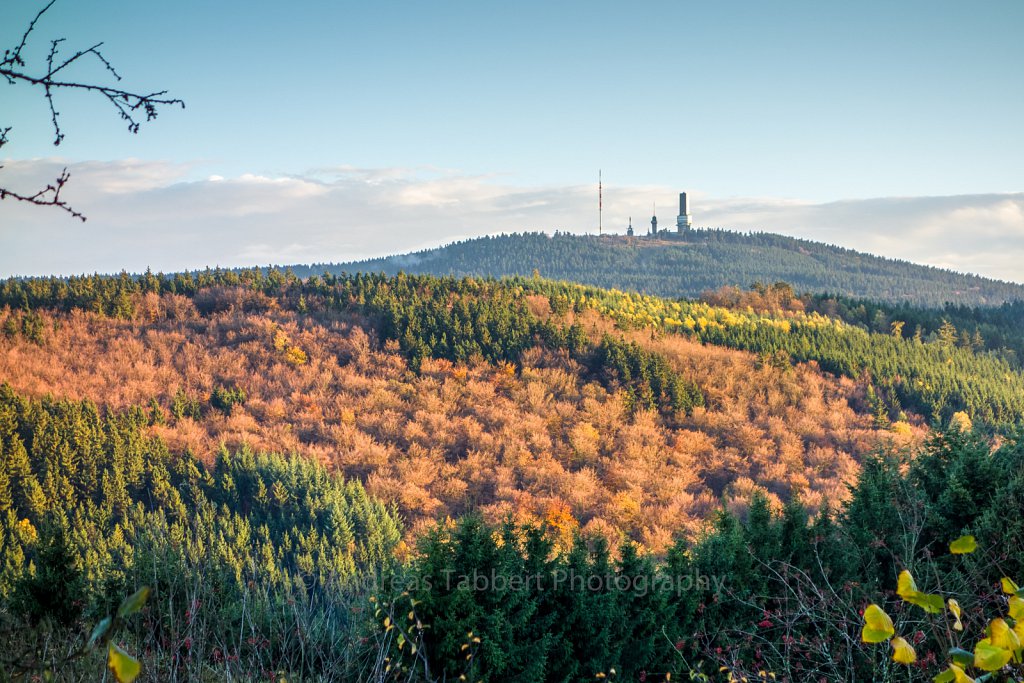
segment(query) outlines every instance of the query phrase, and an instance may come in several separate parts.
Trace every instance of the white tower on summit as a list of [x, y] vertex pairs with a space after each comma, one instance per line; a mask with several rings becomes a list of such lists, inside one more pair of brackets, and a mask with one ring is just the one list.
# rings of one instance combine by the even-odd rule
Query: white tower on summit
[[692, 224], [691, 216], [689, 213], [688, 200], [686, 192], [679, 193], [679, 214], [677, 217], [677, 232], [682, 233], [686, 230], [690, 229]]

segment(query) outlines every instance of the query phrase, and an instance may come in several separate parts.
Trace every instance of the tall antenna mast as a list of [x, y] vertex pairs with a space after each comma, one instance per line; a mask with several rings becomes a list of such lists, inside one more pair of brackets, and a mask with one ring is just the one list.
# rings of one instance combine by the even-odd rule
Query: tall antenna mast
[[602, 176], [602, 172], [599, 168], [599, 236], [603, 235], [603, 195]]

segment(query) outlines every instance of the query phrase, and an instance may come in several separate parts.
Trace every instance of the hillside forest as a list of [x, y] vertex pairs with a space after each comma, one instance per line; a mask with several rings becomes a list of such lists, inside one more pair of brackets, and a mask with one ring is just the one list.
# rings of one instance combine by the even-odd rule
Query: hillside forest
[[681, 234], [671, 231], [652, 236], [591, 235], [528, 233], [480, 237], [413, 253], [342, 264], [292, 266], [299, 276], [349, 272], [381, 272], [395, 276], [398, 272], [463, 277], [529, 277], [537, 270], [543, 277], [668, 297], [697, 297], [705, 291], [737, 286], [745, 288], [756, 282], [789, 282], [798, 292], [862, 299], [898, 306], [935, 309], [947, 304], [977, 308], [1024, 300], [1024, 287], [1017, 284], [877, 256], [837, 246], [771, 233], [742, 233], [720, 229], [690, 229]]
[[[1019, 427], [1024, 411], [1024, 382], [1011, 329], [995, 314], [959, 308], [949, 314], [795, 293], [788, 284], [710, 291], [698, 299], [670, 299], [529, 277], [502, 280], [405, 275], [315, 275], [254, 269], [171, 275], [14, 279], [0, 283], [0, 622], [12, 645], [0, 660], [9, 677], [93, 681], [105, 655], [89, 643], [91, 633], [139, 664], [144, 680], [222, 680], [227, 677], [299, 680], [660, 680], [690, 675], [708, 680], [926, 680], [944, 670], [951, 636], [934, 614], [925, 621], [893, 594], [900, 570], [910, 569], [927, 590], [958, 598], [967, 638], [1000, 606], [999, 578], [1022, 575], [1019, 519], [1022, 472]], [[909, 669], [859, 638], [866, 604], [882, 605], [921, 654]], [[943, 547], [969, 532], [979, 552], [955, 558]], [[150, 591], [130, 610], [117, 605], [143, 585]], [[451, 578], [487, 576], [487, 591]]]

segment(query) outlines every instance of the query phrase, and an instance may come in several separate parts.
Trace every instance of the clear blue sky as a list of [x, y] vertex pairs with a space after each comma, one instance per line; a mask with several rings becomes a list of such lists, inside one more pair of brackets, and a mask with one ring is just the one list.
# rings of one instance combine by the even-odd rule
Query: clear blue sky
[[[508, 186], [574, 186], [593, 182], [600, 167], [609, 186], [690, 189], [710, 197], [755, 197], [824, 202], [856, 198], [1021, 192], [1024, 102], [1024, 1], [966, 2], [959, 1], [841, 2], [469, 2], [316, 2], [59, 0], [39, 26], [31, 55], [45, 56], [47, 37], [67, 36], [69, 47], [100, 41], [130, 87], [165, 87], [188, 102], [185, 112], [169, 110], [133, 137], [100, 101], [67, 95], [58, 101], [68, 139], [60, 149], [52, 148], [44, 99], [23, 89], [0, 85], [0, 123], [15, 127], [0, 157], [23, 159], [56, 155], [74, 161], [136, 159], [190, 164], [183, 178], [299, 175], [314, 178], [325, 167], [444, 169], [459, 174], [492, 176]], [[5, 0], [0, 5], [0, 40], [11, 45], [40, 2]]]

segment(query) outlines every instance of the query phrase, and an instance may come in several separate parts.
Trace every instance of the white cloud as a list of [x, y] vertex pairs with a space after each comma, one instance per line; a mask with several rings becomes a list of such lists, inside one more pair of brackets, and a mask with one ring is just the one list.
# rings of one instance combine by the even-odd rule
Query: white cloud
[[1019, 264], [1024, 254], [1024, 193], [929, 197], [878, 198], [817, 204], [763, 201], [760, 209], [755, 203], [745, 202], [742, 211], [735, 211], [728, 203], [711, 211], [710, 217], [715, 224], [740, 229], [758, 229], [816, 239], [872, 253], [1015, 281], [1023, 280]]
[[[337, 261], [410, 251], [467, 237], [525, 230], [597, 232], [596, 186], [512, 187], [496, 175], [473, 176], [442, 168], [360, 168], [345, 166], [316, 169], [305, 175], [244, 174], [235, 178], [212, 174], [201, 180], [189, 179], [194, 170], [190, 165], [124, 160], [67, 164], [72, 175], [65, 197], [90, 218], [85, 225], [52, 208], [30, 207], [10, 200], [0, 204], [0, 274], [33, 274], [154, 269], [168, 271], [205, 266]], [[1024, 194], [995, 194], [942, 197], [874, 198], [817, 204], [791, 199], [710, 197], [693, 190], [690, 207], [697, 225], [774, 232], [829, 242], [882, 255], [1020, 281], [1019, 264], [1024, 256]], [[646, 232], [653, 204], [657, 204], [661, 226], [674, 226], [677, 189], [664, 187], [612, 187], [604, 187], [604, 227], [607, 232], [623, 232], [630, 217], [637, 232]], [[0, 185], [26, 190], [50, 182], [66, 164], [59, 159], [3, 162]]]

